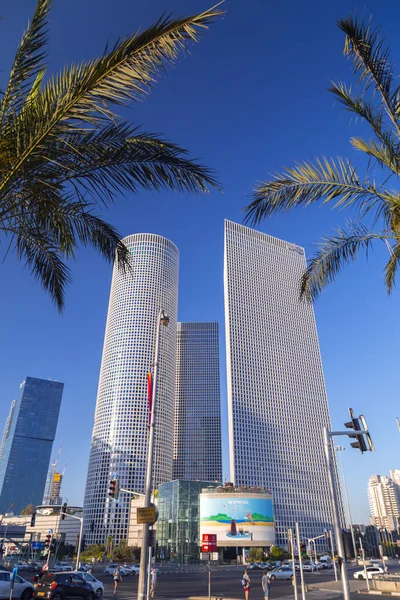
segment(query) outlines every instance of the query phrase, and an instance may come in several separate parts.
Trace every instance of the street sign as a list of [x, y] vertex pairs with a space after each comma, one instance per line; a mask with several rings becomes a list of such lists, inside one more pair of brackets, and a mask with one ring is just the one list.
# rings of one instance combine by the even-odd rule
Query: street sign
[[155, 505], [151, 507], [139, 507], [135, 510], [137, 510], [137, 524], [154, 524], [157, 520], [156, 509]]
[[209, 561], [210, 559], [210, 553], [206, 553], [202, 552], [200, 554], [200, 560]]
[[212, 553], [211, 554], [211, 560], [216, 561], [219, 559], [219, 555], [218, 552], [214, 552]]
[[44, 542], [32, 542], [32, 550], [43, 550], [44, 548]]
[[215, 534], [202, 534], [202, 540], [201, 551], [204, 553], [213, 553], [217, 552], [217, 535]]
[[51, 534], [53, 533], [53, 529], [49, 529], [48, 533]]

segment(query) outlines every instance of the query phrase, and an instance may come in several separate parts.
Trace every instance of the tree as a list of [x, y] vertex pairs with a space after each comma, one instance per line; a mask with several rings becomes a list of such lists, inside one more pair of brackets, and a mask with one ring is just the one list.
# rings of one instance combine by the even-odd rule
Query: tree
[[221, 12], [214, 8], [197, 15], [181, 18], [162, 17], [152, 26], [118, 41], [98, 58], [66, 67], [57, 74], [49, 76], [46, 71], [47, 22], [53, 0], [38, 0], [34, 16], [22, 38], [13, 63], [8, 83], [0, 95], [0, 231], [7, 240], [7, 252], [14, 251], [49, 293], [60, 311], [64, 308], [65, 285], [70, 281], [70, 271], [66, 262], [74, 258], [78, 244], [93, 246], [108, 262], [116, 259], [122, 268], [129, 269], [129, 253], [115, 228], [95, 215], [97, 206], [109, 206], [119, 193], [167, 188], [197, 193], [208, 191], [208, 186], [217, 186], [213, 172], [188, 158], [185, 150], [151, 133], [146, 133], [119, 117], [114, 109], [142, 99], [149, 93], [159, 73], [193, 42], [197, 42], [208, 26]]
[[[256, 225], [262, 220], [277, 212], [316, 203], [333, 204], [333, 208], [351, 208], [356, 215], [345, 228], [339, 227], [333, 235], [322, 240], [318, 251], [309, 263], [301, 282], [301, 295], [313, 299], [337, 276], [344, 264], [354, 260], [363, 248], [367, 253], [375, 241], [382, 241], [388, 246], [389, 258], [385, 266], [385, 284], [388, 294], [392, 291], [400, 258], [400, 193], [392, 186], [386, 185], [389, 178], [400, 174], [400, 87], [393, 71], [389, 48], [385, 46], [378, 29], [373, 29], [370, 22], [366, 22], [351, 17], [338, 21], [338, 26], [345, 34], [344, 55], [353, 60], [356, 82], [354, 87], [341, 82], [333, 84], [330, 90], [347, 111], [361, 118], [371, 128], [372, 138], [368, 140], [354, 136], [350, 141], [353, 148], [364, 153], [368, 161], [366, 174], [360, 178], [350, 160], [342, 158], [322, 158], [314, 162], [303, 162], [276, 175], [273, 180], [258, 184], [255, 188], [252, 203], [245, 208], [246, 222]], [[372, 171], [373, 166], [380, 168], [384, 176], [382, 184], [378, 184]]]
[[270, 550], [270, 555], [271, 559], [276, 560], [278, 560], [282, 558], [283, 554], [283, 550], [280, 547], [273, 545]]
[[249, 560], [253, 562], [262, 562], [264, 559], [264, 553], [262, 548], [250, 548], [249, 551]]
[[36, 514], [36, 509], [34, 505], [33, 504], [29, 504], [22, 510], [21, 515], [33, 515], [35, 512]]

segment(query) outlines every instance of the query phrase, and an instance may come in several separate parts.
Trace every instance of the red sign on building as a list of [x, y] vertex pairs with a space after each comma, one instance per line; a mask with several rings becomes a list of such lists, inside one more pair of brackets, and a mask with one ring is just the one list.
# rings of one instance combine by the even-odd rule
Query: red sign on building
[[204, 553], [217, 552], [217, 535], [215, 534], [202, 534], [202, 542], [201, 551]]

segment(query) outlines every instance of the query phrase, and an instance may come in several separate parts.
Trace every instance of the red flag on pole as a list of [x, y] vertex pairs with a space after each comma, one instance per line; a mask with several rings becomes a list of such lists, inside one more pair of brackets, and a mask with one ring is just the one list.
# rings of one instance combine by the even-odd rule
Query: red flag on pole
[[147, 375], [147, 381], [148, 401], [148, 426], [150, 427], [151, 420], [152, 406], [152, 400], [153, 384], [152, 373], [149, 371]]

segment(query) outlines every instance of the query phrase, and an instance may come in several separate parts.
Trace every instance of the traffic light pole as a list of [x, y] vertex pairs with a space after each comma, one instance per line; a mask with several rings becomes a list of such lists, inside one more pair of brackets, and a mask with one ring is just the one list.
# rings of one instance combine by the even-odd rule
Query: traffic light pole
[[74, 515], [72, 515], [66, 512], [62, 513], [64, 514], [66, 518], [72, 518], [80, 521], [80, 529], [78, 546], [77, 553], [76, 566], [76, 570], [78, 570], [79, 566], [80, 557], [81, 549], [83, 534], [83, 517], [79, 517]]
[[[158, 314], [155, 343], [155, 349], [153, 373], [153, 384], [152, 389], [148, 443], [146, 477], [146, 483], [144, 499], [144, 507], [151, 507], [151, 497], [153, 473], [154, 445], [155, 421], [157, 393], [158, 366], [159, 360], [159, 346], [161, 325], [165, 326], [168, 325], [169, 319], [162, 308]], [[143, 524], [139, 579], [138, 584], [138, 591], [137, 600], [143, 600], [147, 597], [146, 588], [146, 568], [150, 569], [150, 562], [147, 566], [149, 546], [149, 523]]]
[[330, 432], [325, 426], [323, 430], [325, 456], [326, 460], [331, 498], [335, 534], [338, 553], [339, 565], [341, 575], [344, 598], [344, 600], [350, 600], [350, 592], [349, 583], [345, 558], [345, 554], [340, 524], [338, 503], [337, 488], [335, 484], [332, 465], [331, 454], [331, 448], [330, 439], [334, 437], [343, 435], [348, 436], [348, 432]]

